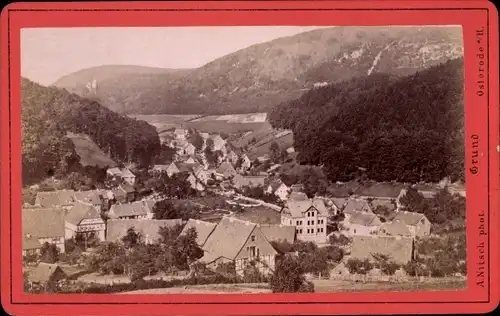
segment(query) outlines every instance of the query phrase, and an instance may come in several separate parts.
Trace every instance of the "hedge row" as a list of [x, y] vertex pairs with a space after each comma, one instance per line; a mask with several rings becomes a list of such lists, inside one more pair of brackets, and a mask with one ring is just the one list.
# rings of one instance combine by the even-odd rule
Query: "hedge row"
[[80, 290], [70, 289], [62, 289], [61, 292], [66, 293], [95, 293], [95, 294], [124, 292], [160, 288], [169, 288], [178, 286], [189, 285], [223, 284], [229, 284], [242, 283], [241, 278], [235, 277], [229, 277], [218, 275], [206, 277], [192, 277], [184, 279], [175, 279], [167, 281], [163, 280], [140, 280], [130, 283], [121, 283], [109, 285], [92, 285]]

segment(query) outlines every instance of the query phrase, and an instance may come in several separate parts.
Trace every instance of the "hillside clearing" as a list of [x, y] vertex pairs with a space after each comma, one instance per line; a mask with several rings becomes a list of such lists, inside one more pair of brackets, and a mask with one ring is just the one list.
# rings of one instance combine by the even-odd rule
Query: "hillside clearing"
[[80, 163], [84, 166], [97, 166], [102, 168], [105, 167], [112, 167], [117, 164], [101, 150], [87, 135], [83, 134], [76, 134], [68, 133], [67, 137], [72, 140], [75, 147], [76, 152], [80, 158]]

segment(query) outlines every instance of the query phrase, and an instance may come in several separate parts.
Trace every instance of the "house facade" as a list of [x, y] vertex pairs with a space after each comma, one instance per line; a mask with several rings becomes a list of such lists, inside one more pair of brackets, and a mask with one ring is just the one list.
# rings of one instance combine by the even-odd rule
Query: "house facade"
[[228, 179], [234, 177], [237, 173], [233, 166], [229, 163], [227, 162], [223, 162], [216, 170], [216, 177], [222, 179]]
[[344, 219], [343, 223], [347, 234], [352, 236], [357, 235], [364, 236], [373, 234], [377, 232], [379, 228], [382, 223], [376, 214], [365, 212], [353, 212], [348, 218]]
[[265, 190], [265, 193], [274, 195], [283, 201], [287, 200], [291, 189], [287, 186], [279, 179], [273, 181], [269, 184]]
[[399, 211], [394, 218], [393, 221], [399, 221], [405, 224], [413, 237], [424, 237], [430, 235], [431, 223], [424, 214], [413, 212]]
[[112, 205], [108, 213], [108, 218], [119, 219], [152, 219], [154, 215], [153, 211], [153, 207], [155, 204], [155, 200], [143, 200], [124, 204], [119, 203]]
[[296, 227], [297, 239], [322, 243], [326, 241], [327, 235], [327, 222], [329, 214], [323, 200], [315, 198], [316, 199], [289, 199], [281, 212], [281, 225], [294, 226]]
[[22, 209], [22, 235], [23, 255], [38, 253], [45, 242], [46, 243], [53, 244], [59, 249], [61, 253], [65, 253], [65, 232], [64, 228], [65, 210], [61, 208], [35, 208], [31, 209]]
[[136, 176], [127, 168], [121, 168], [113, 167], [115, 168], [111, 168], [107, 169], [107, 176], [113, 180], [119, 181], [121, 180], [131, 185], [135, 185]]
[[220, 263], [234, 262], [237, 274], [242, 275], [247, 265], [253, 263], [258, 270], [264, 274], [269, 274], [274, 271], [277, 252], [270, 243], [256, 224], [230, 217], [223, 217], [203, 245], [204, 255], [199, 261], [211, 269], [216, 269]]
[[89, 238], [92, 236], [96, 237], [99, 241], [105, 241], [105, 223], [101, 217], [100, 212], [96, 207], [89, 203], [77, 202], [69, 211], [64, 220], [65, 234], [65, 238], [68, 239], [75, 238], [79, 233]]

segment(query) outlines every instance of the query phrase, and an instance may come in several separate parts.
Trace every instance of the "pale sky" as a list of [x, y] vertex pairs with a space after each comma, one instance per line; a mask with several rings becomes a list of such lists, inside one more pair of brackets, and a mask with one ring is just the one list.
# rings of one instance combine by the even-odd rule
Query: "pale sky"
[[121, 27], [111, 28], [107, 27], [97, 28], [35, 28], [21, 29], [21, 75], [44, 85], [50, 85], [63, 76], [81, 69], [103, 65], [135, 65], [168, 68], [192, 68], [201, 66], [217, 58], [254, 44], [271, 40], [280, 37], [293, 35], [321, 27], [277, 26], [266, 26], [236, 27], [225, 27]]

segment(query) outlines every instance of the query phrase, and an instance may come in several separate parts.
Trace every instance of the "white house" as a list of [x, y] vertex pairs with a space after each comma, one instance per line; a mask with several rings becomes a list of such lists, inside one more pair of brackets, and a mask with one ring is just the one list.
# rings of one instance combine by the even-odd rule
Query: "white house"
[[272, 194], [276, 196], [282, 200], [287, 200], [288, 197], [290, 193], [290, 188], [283, 183], [280, 179], [275, 179], [277, 180], [274, 180], [270, 183], [269, 184], [265, 190], [265, 193], [270, 194]]
[[143, 200], [130, 203], [125, 203], [123, 204], [119, 203], [112, 205], [108, 213], [108, 217], [114, 219], [152, 219], [154, 215], [153, 211], [153, 207], [155, 204], [155, 200]]
[[135, 183], [136, 176], [127, 168], [118, 168], [114, 167], [116, 168], [111, 168], [107, 169], [107, 175], [111, 178], [115, 180], [119, 180], [120, 179], [130, 184], [130, 185], [134, 185]]
[[65, 218], [65, 238], [69, 239], [74, 237], [78, 234], [82, 234], [87, 237], [94, 236], [101, 241], [105, 241], [105, 223], [101, 217], [100, 212], [95, 206], [89, 203], [81, 202], [77, 202], [68, 212]]
[[176, 128], [174, 131], [174, 135], [177, 140], [182, 140], [186, 139], [187, 135], [188, 135], [188, 131], [186, 129]]
[[[285, 206], [281, 212], [281, 224], [283, 225], [296, 226], [297, 239], [322, 243], [326, 241], [327, 231], [327, 227], [328, 211], [322, 199], [292, 198], [287, 201]], [[294, 194], [301, 194], [298, 192], [294, 192]]]

